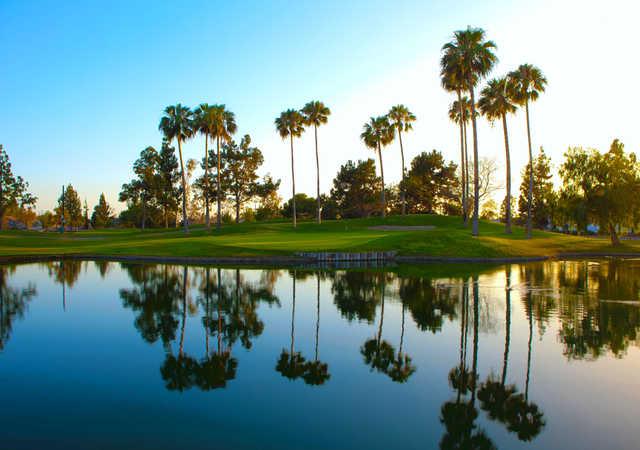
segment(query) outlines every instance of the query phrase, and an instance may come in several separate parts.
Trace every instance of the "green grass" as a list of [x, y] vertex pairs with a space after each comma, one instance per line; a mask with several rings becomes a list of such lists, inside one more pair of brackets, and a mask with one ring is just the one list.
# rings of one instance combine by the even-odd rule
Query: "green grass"
[[[158, 256], [189, 256], [200, 257], [289, 255], [302, 251], [332, 251], [351, 252], [395, 250], [401, 255], [419, 255], [465, 257], [550, 256], [568, 252], [600, 252], [604, 253], [633, 252], [640, 253], [640, 242], [625, 241], [621, 247], [612, 247], [607, 238], [576, 237], [536, 231], [532, 240], [526, 240], [523, 229], [516, 227], [512, 236], [505, 235], [501, 224], [481, 222], [479, 238], [472, 237], [469, 229], [463, 226], [460, 218], [424, 215], [414, 216], [328, 221], [320, 225], [310, 222], [299, 223], [297, 229], [293, 229], [290, 223], [278, 222], [225, 225], [221, 232], [208, 232], [202, 227], [195, 227], [187, 236], [180, 230], [101, 230], [71, 233], [48, 233], [9, 231], [0, 232], [0, 255], [50, 255], [73, 254]], [[389, 231], [373, 230], [368, 227], [381, 224], [396, 225], [433, 225], [436, 229], [421, 231]]]

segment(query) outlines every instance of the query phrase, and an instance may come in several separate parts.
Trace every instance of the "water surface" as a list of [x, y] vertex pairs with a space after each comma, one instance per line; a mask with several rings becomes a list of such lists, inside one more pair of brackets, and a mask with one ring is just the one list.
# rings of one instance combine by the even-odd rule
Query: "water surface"
[[638, 448], [640, 401], [638, 332], [640, 325], [640, 261], [603, 260], [541, 263], [501, 266], [402, 266], [390, 269], [326, 270], [258, 270], [70, 261], [0, 267], [0, 444], [2, 448], [80, 448], [335, 449], [526, 448], [533, 449]]

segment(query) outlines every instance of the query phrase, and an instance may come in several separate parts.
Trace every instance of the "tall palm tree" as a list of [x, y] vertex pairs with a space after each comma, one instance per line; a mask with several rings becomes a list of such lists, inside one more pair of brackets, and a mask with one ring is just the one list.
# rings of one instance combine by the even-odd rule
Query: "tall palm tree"
[[159, 129], [164, 135], [166, 139], [170, 142], [175, 139], [178, 145], [181, 171], [182, 193], [182, 211], [184, 231], [188, 234], [187, 203], [187, 185], [182, 150], [182, 142], [193, 136], [192, 118], [193, 114], [189, 108], [179, 104], [169, 106], [165, 108], [164, 115], [160, 120]]
[[295, 190], [295, 179], [294, 158], [293, 141], [294, 137], [300, 137], [304, 130], [304, 118], [297, 110], [289, 109], [280, 114], [275, 120], [276, 129], [284, 141], [288, 136], [290, 139], [291, 162], [292, 180], [292, 199], [293, 227], [295, 228], [297, 224]]
[[320, 186], [319, 161], [318, 146], [317, 128], [322, 125], [327, 123], [328, 117], [331, 113], [330, 109], [321, 102], [319, 101], [310, 101], [301, 110], [305, 125], [314, 127], [315, 148], [316, 160], [317, 184], [317, 224], [321, 223], [321, 209]]
[[514, 71], [510, 72], [508, 76], [513, 80], [513, 94], [515, 102], [520, 105], [525, 107], [529, 156], [529, 187], [528, 198], [527, 221], [527, 238], [531, 238], [532, 232], [532, 213], [533, 191], [533, 158], [530, 127], [529, 108], [529, 101], [533, 102], [537, 100], [540, 94], [545, 91], [547, 80], [540, 69], [530, 64], [522, 64]]
[[413, 128], [412, 124], [416, 119], [415, 115], [404, 105], [399, 104], [392, 107], [388, 114], [389, 121], [394, 130], [397, 130], [401, 154], [402, 171], [401, 184], [402, 216], [406, 214], [406, 197], [404, 189], [405, 173], [406, 175], [405, 166], [402, 136], [402, 132], [407, 132], [412, 130]]
[[462, 201], [462, 209], [464, 224], [468, 225], [469, 191], [469, 168], [467, 142], [467, 124], [470, 120], [471, 112], [471, 105], [468, 96], [459, 96], [458, 100], [456, 100], [450, 105], [449, 114], [450, 121], [459, 124], [460, 130], [461, 155]]
[[360, 137], [368, 148], [372, 149], [377, 152], [380, 168], [382, 184], [381, 195], [382, 218], [386, 217], [386, 206], [385, 189], [383, 163], [381, 153], [381, 149], [392, 141], [394, 134], [394, 128], [392, 128], [387, 116], [380, 116], [378, 117], [371, 117], [369, 122], [364, 124], [363, 131], [360, 136]]
[[194, 132], [198, 132], [205, 136], [204, 177], [204, 189], [205, 211], [205, 220], [207, 229], [210, 229], [209, 184], [208, 145], [209, 137], [215, 132], [214, 119], [215, 115], [213, 106], [206, 103], [203, 103], [193, 110], [194, 121]]
[[216, 139], [217, 179], [216, 195], [217, 199], [217, 206], [216, 229], [220, 231], [221, 225], [221, 202], [222, 198], [221, 189], [221, 165], [220, 146], [221, 140], [227, 143], [231, 141], [231, 136], [237, 131], [237, 126], [234, 113], [226, 109], [224, 104], [211, 106], [211, 121], [212, 129], [211, 136]]
[[493, 79], [488, 82], [487, 86], [482, 89], [478, 103], [478, 106], [482, 114], [486, 116], [488, 120], [492, 122], [498, 119], [502, 121], [505, 148], [506, 170], [506, 205], [505, 232], [511, 235], [511, 173], [510, 152], [508, 134], [507, 121], [506, 116], [510, 113], [514, 113], [516, 110], [512, 95], [513, 90], [510, 78], [506, 77]]
[[441, 59], [441, 75], [445, 76], [449, 73], [456, 73], [459, 80], [464, 80], [466, 88], [469, 94], [471, 103], [471, 115], [474, 157], [474, 208], [472, 230], [474, 236], [479, 235], [479, 161], [474, 88], [482, 78], [490, 72], [496, 62], [497, 58], [493, 52], [497, 45], [491, 41], [485, 40], [485, 32], [480, 28], [473, 28], [469, 27], [465, 30], [455, 31], [453, 40], [442, 47], [443, 55]]

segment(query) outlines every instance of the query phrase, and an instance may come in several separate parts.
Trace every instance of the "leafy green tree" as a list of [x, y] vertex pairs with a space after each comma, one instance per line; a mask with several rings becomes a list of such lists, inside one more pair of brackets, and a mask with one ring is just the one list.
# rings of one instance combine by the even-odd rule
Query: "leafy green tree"
[[374, 160], [368, 159], [355, 162], [350, 160], [341, 167], [333, 181], [333, 186], [331, 190], [331, 198], [335, 204], [339, 215], [344, 218], [366, 217], [370, 215], [378, 209], [376, 198], [380, 188], [381, 182], [380, 178], [376, 176]]
[[58, 200], [58, 206], [55, 210], [58, 217], [62, 219], [65, 226], [78, 227], [82, 226], [84, 222], [82, 211], [82, 205], [78, 193], [70, 183], [64, 190], [64, 195], [61, 194]]
[[[534, 166], [532, 172], [528, 164], [523, 170], [518, 203], [519, 213], [520, 217], [528, 220], [530, 213], [533, 226], [537, 228], [543, 228], [551, 225], [552, 212], [555, 196], [552, 178], [551, 167], [551, 161], [542, 148], [534, 161]], [[529, 208], [528, 198], [530, 187], [533, 183], [532, 200], [531, 208]], [[533, 182], [531, 184], [530, 175], [533, 172]]]
[[187, 183], [182, 151], [182, 143], [186, 140], [193, 136], [192, 117], [192, 111], [179, 103], [174, 106], [169, 106], [165, 108], [164, 115], [160, 120], [159, 129], [163, 134], [169, 143], [175, 139], [178, 144], [180, 167], [182, 186], [182, 212], [184, 231], [188, 234], [187, 201]]
[[430, 152], [423, 152], [415, 157], [411, 163], [411, 167], [401, 188], [406, 194], [409, 213], [444, 213], [452, 209], [452, 205], [456, 203], [457, 191], [460, 182], [456, 176], [457, 166], [452, 162], [446, 163], [443, 156], [440, 152], [434, 150]]
[[258, 188], [258, 181], [259, 177], [257, 171], [263, 163], [264, 159], [262, 153], [259, 148], [251, 146], [251, 137], [247, 134], [242, 139], [239, 146], [232, 141], [224, 146], [225, 169], [223, 172], [222, 182], [224, 191], [229, 193], [235, 207], [235, 222], [239, 222], [241, 210], [245, 203], [250, 200], [256, 195]]
[[529, 182], [527, 227], [527, 237], [531, 239], [533, 223], [532, 225], [533, 194], [534, 186], [533, 181], [534, 177], [533, 172], [533, 158], [531, 138], [529, 111], [529, 103], [537, 100], [540, 94], [545, 91], [547, 81], [540, 69], [530, 64], [522, 64], [508, 75], [513, 84], [513, 98], [516, 103], [525, 107], [529, 156]]
[[145, 230], [148, 214], [148, 210], [153, 204], [157, 197], [156, 193], [158, 189], [159, 182], [158, 171], [158, 152], [152, 147], [146, 147], [140, 154], [139, 158], [135, 161], [133, 166], [134, 172], [137, 177], [129, 183], [123, 185], [119, 196], [119, 200], [125, 202], [131, 201], [135, 204], [139, 203], [142, 215], [141, 220], [141, 228]]
[[482, 114], [492, 123], [496, 120], [501, 120], [503, 129], [505, 152], [506, 173], [505, 222], [505, 233], [511, 234], [512, 211], [511, 210], [511, 164], [507, 122], [507, 114], [513, 113], [517, 110], [513, 100], [513, 84], [511, 78], [507, 77], [497, 78], [489, 81], [486, 87], [482, 89], [480, 98], [478, 102], [478, 106]]
[[209, 153], [208, 146], [209, 138], [215, 131], [215, 111], [213, 107], [206, 103], [202, 103], [193, 112], [193, 121], [194, 131], [201, 133], [205, 138], [205, 154], [203, 161], [204, 177], [203, 177], [205, 185], [203, 191], [205, 207], [205, 222], [208, 230], [210, 227], [209, 194], [209, 184], [210, 180], [209, 173]]
[[29, 184], [20, 176], [15, 176], [12, 171], [12, 166], [10, 162], [9, 157], [1, 144], [0, 146], [0, 229], [2, 229], [4, 218], [7, 211], [16, 208], [22, 209], [26, 207], [30, 207], [35, 205], [37, 198], [28, 192]]
[[381, 214], [383, 218], [386, 216], [386, 206], [385, 189], [383, 163], [381, 150], [393, 140], [394, 134], [394, 129], [390, 123], [387, 116], [381, 116], [377, 117], [371, 117], [369, 122], [364, 124], [360, 138], [368, 148], [374, 150], [377, 154], [380, 167], [381, 179], [380, 201], [381, 203]]
[[113, 210], [107, 202], [103, 192], [101, 194], [98, 203], [94, 208], [91, 220], [93, 227], [98, 228], [103, 228], [108, 227], [111, 223], [113, 219]]
[[321, 208], [320, 179], [319, 160], [318, 143], [317, 130], [319, 126], [327, 123], [328, 117], [331, 113], [330, 109], [321, 102], [319, 101], [310, 101], [302, 108], [301, 112], [306, 126], [313, 126], [314, 131], [316, 162], [316, 172], [317, 178], [316, 182], [317, 192], [317, 216], [316, 214], [317, 223], [321, 223]]
[[[299, 218], [308, 219], [314, 216], [316, 209], [316, 202], [314, 198], [308, 196], [304, 193], [296, 193], [295, 203], [297, 208], [296, 211]], [[290, 199], [286, 202], [285, 202], [282, 208], [282, 215], [287, 218], [291, 218], [293, 214], [293, 199]]]
[[259, 205], [256, 214], [256, 220], [262, 220], [271, 219], [280, 216], [280, 206], [281, 200], [278, 193], [280, 184], [280, 180], [275, 181], [271, 176], [267, 174], [264, 177], [262, 182], [257, 185], [256, 195], [259, 200]]
[[412, 124], [416, 119], [415, 115], [404, 105], [400, 104], [392, 107], [388, 114], [389, 121], [394, 130], [397, 131], [399, 141], [401, 156], [401, 169], [402, 167], [401, 189], [402, 215], [406, 215], [407, 206], [406, 203], [406, 194], [402, 188], [406, 175], [404, 153], [402, 137], [402, 133], [410, 131], [414, 128]]
[[296, 200], [295, 183], [294, 152], [293, 141], [294, 137], [300, 137], [304, 131], [304, 118], [300, 112], [292, 109], [288, 109], [280, 114], [280, 115], [275, 121], [276, 129], [283, 140], [289, 137], [290, 141], [291, 161], [292, 185], [292, 197], [293, 201], [292, 208], [293, 227], [296, 228], [296, 207], [295, 198]]
[[165, 228], [169, 227], [169, 215], [178, 209], [180, 194], [180, 190], [177, 185], [180, 183], [180, 174], [178, 170], [178, 162], [175, 153], [175, 148], [170, 146], [169, 142], [164, 138], [161, 149], [158, 155], [157, 168], [157, 179], [156, 202], [162, 210], [163, 219]]
[[469, 27], [465, 30], [455, 31], [453, 40], [442, 47], [443, 55], [441, 59], [441, 77], [451, 77], [463, 83], [470, 97], [474, 158], [474, 208], [472, 230], [474, 237], [479, 234], [478, 224], [479, 212], [479, 189], [479, 158], [476, 117], [476, 103], [474, 89], [481, 79], [491, 71], [496, 62], [497, 58], [493, 52], [496, 47], [494, 42], [485, 40], [485, 32], [480, 28], [473, 28]]
[[634, 225], [637, 218], [637, 211], [640, 206], [640, 167], [634, 153], [625, 154], [623, 145], [617, 138], [611, 145], [610, 149], [607, 153], [602, 154], [594, 150], [586, 151], [580, 148], [574, 148], [565, 153], [565, 161], [560, 170], [564, 188], [569, 198], [573, 198], [575, 204], [583, 205], [588, 219], [594, 220], [604, 229], [608, 230], [612, 245], [616, 246], [620, 244], [617, 227], [627, 225]]

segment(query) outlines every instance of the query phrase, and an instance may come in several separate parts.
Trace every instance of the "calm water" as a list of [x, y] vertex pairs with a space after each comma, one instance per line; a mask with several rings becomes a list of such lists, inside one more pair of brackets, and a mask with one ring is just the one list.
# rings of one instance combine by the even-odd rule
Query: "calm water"
[[434, 266], [355, 271], [255, 270], [66, 261], [68, 262], [0, 267], [0, 448], [70, 448], [370, 449], [493, 448], [634, 449], [639, 447], [640, 379], [640, 261], [554, 262], [492, 267]]

